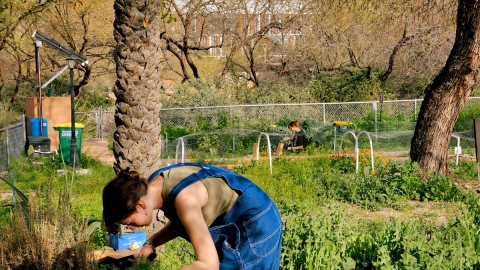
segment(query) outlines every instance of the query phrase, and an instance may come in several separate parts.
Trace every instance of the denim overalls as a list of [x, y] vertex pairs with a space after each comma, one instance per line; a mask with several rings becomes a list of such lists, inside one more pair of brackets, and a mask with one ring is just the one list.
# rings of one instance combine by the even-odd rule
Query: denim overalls
[[243, 269], [278, 270], [280, 261], [282, 230], [282, 224], [279, 212], [274, 203], [266, 193], [251, 181], [242, 176], [225, 169], [209, 165], [196, 163], [181, 163], [158, 169], [148, 179], [149, 183], [161, 172], [182, 166], [197, 166], [201, 168], [198, 172], [194, 173], [180, 181], [172, 190], [165, 200], [165, 216], [172, 222], [174, 233], [189, 241], [187, 233], [176, 212], [174, 201], [179, 192], [189, 185], [206, 178], [215, 177], [224, 179], [231, 188], [237, 191], [239, 196], [230, 211], [225, 215], [217, 218], [209, 228], [210, 233], [213, 239], [220, 261], [220, 269]]

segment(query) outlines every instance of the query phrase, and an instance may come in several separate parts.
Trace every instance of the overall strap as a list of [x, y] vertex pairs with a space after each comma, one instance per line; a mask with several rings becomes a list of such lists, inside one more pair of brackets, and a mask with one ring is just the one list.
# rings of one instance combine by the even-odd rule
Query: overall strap
[[184, 165], [193, 166], [191, 165], [198, 166], [198, 165], [202, 168], [199, 171], [192, 174], [183, 179], [173, 187], [170, 193], [169, 193], [167, 201], [171, 202], [173, 206], [173, 202], [178, 194], [185, 188], [190, 185], [196, 182], [212, 176], [219, 176], [213, 174], [210, 169], [210, 166], [201, 164], [194, 164], [190, 163], [191, 164], [182, 164]]
[[188, 163], [179, 163], [171, 165], [158, 169], [151, 174], [148, 179], [148, 183], [149, 183], [158, 176], [161, 172], [169, 170], [177, 167], [184, 166], [194, 166], [201, 167], [205, 165], [198, 163], [186, 162]]

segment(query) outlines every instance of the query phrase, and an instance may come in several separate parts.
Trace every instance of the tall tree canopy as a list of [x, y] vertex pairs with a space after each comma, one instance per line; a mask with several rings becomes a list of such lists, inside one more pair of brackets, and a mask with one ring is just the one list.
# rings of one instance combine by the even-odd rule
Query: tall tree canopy
[[457, 15], [457, 25], [455, 42], [444, 67], [431, 83], [425, 90], [425, 97], [420, 110], [414, 134], [411, 143], [410, 158], [418, 163], [424, 171], [430, 171], [448, 174], [448, 149], [454, 125], [462, 108], [474, 88], [479, 85], [480, 75], [480, 0], [459, 0]]

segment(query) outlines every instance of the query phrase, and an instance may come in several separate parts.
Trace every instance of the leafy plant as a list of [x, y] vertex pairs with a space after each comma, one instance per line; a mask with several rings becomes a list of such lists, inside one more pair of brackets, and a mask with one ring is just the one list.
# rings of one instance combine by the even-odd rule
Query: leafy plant
[[476, 105], [472, 106], [465, 106], [460, 112], [457, 121], [455, 122], [454, 129], [455, 132], [463, 131], [468, 130], [473, 130], [473, 119], [478, 118], [480, 118], [480, 106]]

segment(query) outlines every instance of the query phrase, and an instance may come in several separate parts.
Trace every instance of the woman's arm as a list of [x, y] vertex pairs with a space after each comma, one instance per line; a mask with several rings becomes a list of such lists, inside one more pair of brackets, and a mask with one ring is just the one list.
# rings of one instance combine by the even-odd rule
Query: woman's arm
[[170, 221], [168, 221], [160, 230], [149, 238], [146, 243], [142, 248], [139, 253], [139, 257], [140, 256], [148, 257], [151, 253], [153, 253], [155, 248], [166, 243], [167, 242], [177, 237], [173, 231], [172, 226]]
[[208, 193], [204, 184], [200, 182], [196, 182], [183, 190], [179, 193], [175, 201], [177, 213], [185, 228], [188, 234], [194, 250], [197, 256], [197, 261], [189, 265], [182, 268], [183, 270], [192, 269], [219, 269], [219, 258], [214, 243], [204, 219], [202, 212], [202, 209], [206, 204], [208, 200]]
[[303, 145], [299, 145], [301, 146], [288, 147], [287, 150], [299, 150], [304, 149]]

